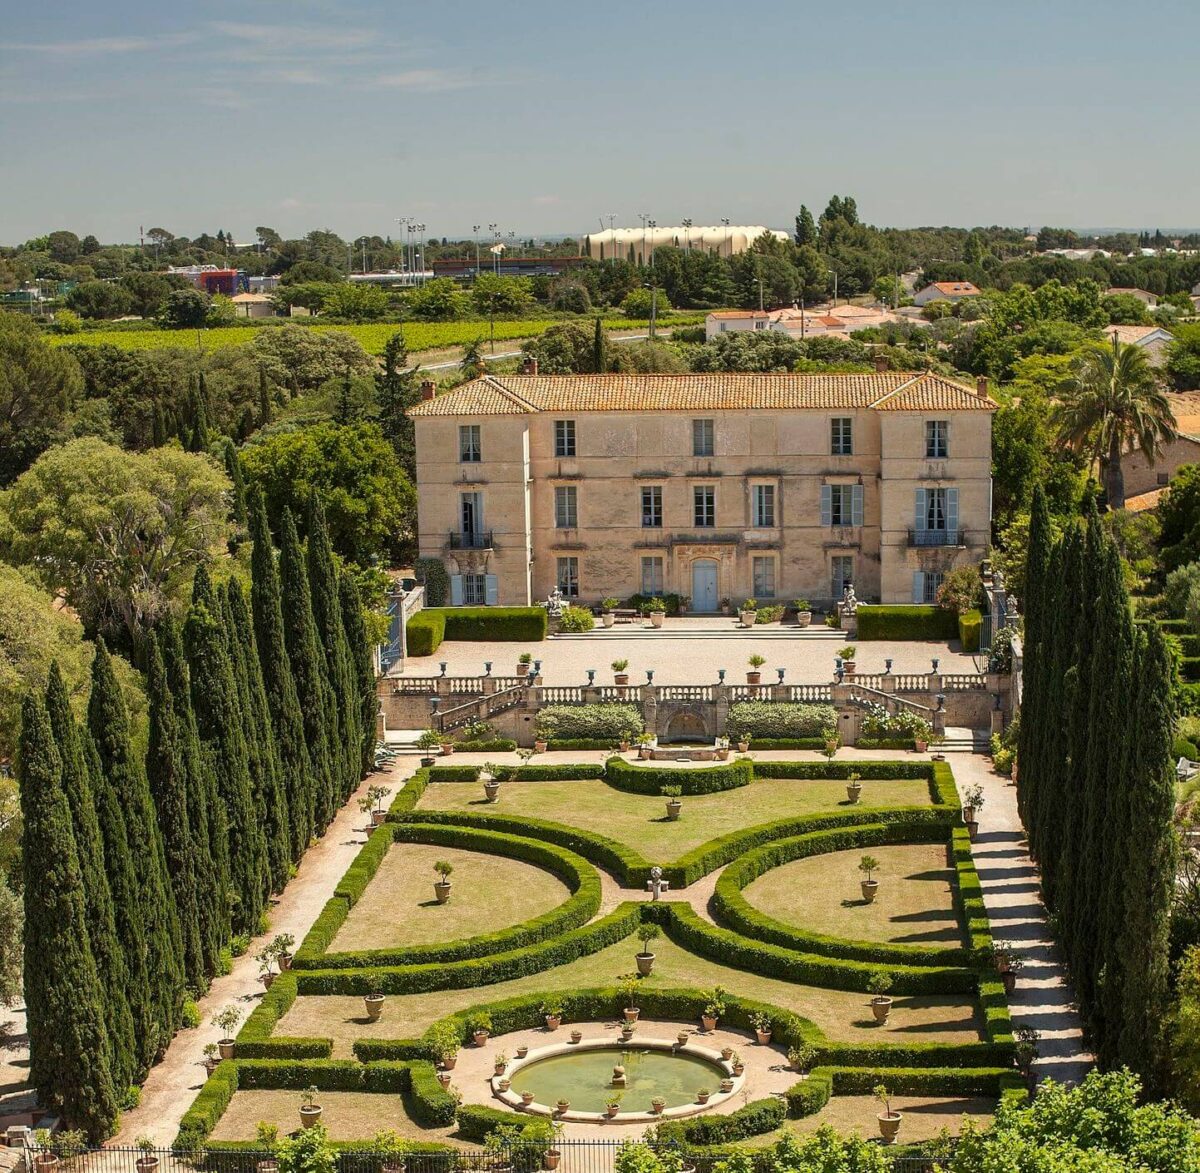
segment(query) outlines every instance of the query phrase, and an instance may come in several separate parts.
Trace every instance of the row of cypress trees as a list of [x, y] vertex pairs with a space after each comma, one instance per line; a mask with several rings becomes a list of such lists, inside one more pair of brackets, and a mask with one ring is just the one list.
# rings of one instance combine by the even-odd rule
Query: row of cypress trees
[[1157, 626], [1135, 625], [1116, 544], [1103, 528], [1092, 501], [1084, 524], [1072, 523], [1058, 541], [1053, 539], [1047, 502], [1039, 486], [1033, 502], [1025, 608], [1025, 662], [1019, 745], [1019, 809], [1040, 874], [1044, 901], [1054, 917], [1088, 1035], [1102, 1067], [1127, 1066], [1140, 1073], [1150, 1087], [1162, 1086], [1162, 1024], [1168, 989], [1168, 942], [1172, 886], [1175, 873], [1172, 674], [1168, 650]]
[[375, 735], [374, 668], [355, 583], [335, 566], [319, 501], [310, 506], [308, 545], [300, 544], [294, 519], [285, 512], [277, 558], [261, 499], [247, 504], [253, 544], [250, 598], [235, 578], [218, 588], [204, 568], [198, 569], [184, 622], [163, 622], [141, 648], [149, 706], [148, 744], [144, 759], [135, 749], [130, 720], [108, 650], [97, 643], [86, 723], [76, 722], [58, 665], [52, 665], [45, 697], [32, 694], [24, 701], [19, 765], [24, 828], [26, 997], [32, 1080], [43, 1102], [96, 1141], [111, 1133], [128, 1089], [142, 1080], [180, 1025], [184, 1000], [226, 967], [230, 943], [264, 930], [268, 897], [281, 890], [313, 837], [322, 833], [370, 765]]

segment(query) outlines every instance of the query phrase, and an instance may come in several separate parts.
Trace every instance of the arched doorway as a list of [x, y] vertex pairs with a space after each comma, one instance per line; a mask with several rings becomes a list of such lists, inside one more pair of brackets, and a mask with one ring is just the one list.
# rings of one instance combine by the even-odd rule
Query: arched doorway
[[677, 713], [669, 720], [666, 739], [668, 743], [687, 742], [694, 742], [705, 743], [711, 740], [703, 718], [695, 712], [685, 710]]
[[718, 562], [712, 559], [697, 559], [692, 564], [691, 612], [700, 613], [714, 613], [719, 610], [718, 593]]

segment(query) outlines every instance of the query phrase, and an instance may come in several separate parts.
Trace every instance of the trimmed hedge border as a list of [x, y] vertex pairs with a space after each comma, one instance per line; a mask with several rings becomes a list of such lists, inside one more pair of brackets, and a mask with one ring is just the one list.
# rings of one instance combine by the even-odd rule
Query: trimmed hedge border
[[986, 1067], [966, 1070], [955, 1067], [931, 1068], [893, 1068], [825, 1066], [812, 1069], [807, 1080], [797, 1083], [785, 1093], [789, 1117], [803, 1117], [813, 1115], [824, 1107], [832, 1095], [858, 1095], [870, 1093], [875, 1085], [884, 1082], [892, 1094], [922, 1095], [943, 1094], [993, 1096], [1001, 1100], [1017, 1092], [1023, 1099], [1025, 1091], [1019, 1076], [1009, 1067]]
[[295, 974], [289, 971], [278, 975], [259, 1003], [246, 1020], [236, 1038], [236, 1054], [239, 1059], [324, 1059], [332, 1056], [333, 1038], [272, 1036], [278, 1022], [291, 1007], [297, 995]]
[[406, 649], [410, 656], [431, 655], [443, 641], [541, 642], [546, 638], [548, 630], [548, 614], [543, 606], [529, 607], [458, 607], [424, 608], [406, 622]]
[[867, 737], [859, 737], [856, 742], [854, 748], [863, 749], [914, 750], [916, 745], [913, 738], [884, 737], [871, 738]]
[[[371, 859], [356, 871], [350, 887], [349, 872], [310, 930], [292, 962], [294, 970], [413, 965], [437, 961], [446, 962], [486, 956], [533, 945], [586, 924], [598, 913], [601, 903], [601, 882], [597, 871], [580, 856], [551, 844], [492, 831], [436, 823], [385, 823], [359, 855], [359, 861], [370, 852]], [[549, 871], [565, 882], [573, 895], [556, 908], [529, 920], [495, 932], [455, 941], [367, 950], [332, 952], [328, 950], [352, 907], [362, 896], [392, 843], [425, 843], [504, 856], [520, 860]], [[382, 850], [369, 851], [376, 838], [384, 845]]]
[[483, 740], [467, 740], [454, 743], [456, 752], [512, 752], [518, 748], [515, 740], [503, 738], [495, 738]]
[[958, 637], [958, 617], [956, 612], [931, 605], [868, 605], [860, 604], [857, 611], [857, 639], [861, 642], [880, 640], [925, 640], [948, 641]]
[[980, 610], [973, 609], [959, 615], [957, 620], [958, 634], [961, 646], [960, 650], [964, 653], [974, 653], [979, 651], [981, 638], [983, 618]]
[[646, 767], [633, 765], [618, 757], [611, 757], [605, 764], [605, 781], [618, 790], [644, 795], [660, 795], [664, 786], [679, 786], [684, 797], [716, 793], [749, 785], [754, 777], [752, 762], [740, 761], [700, 770], [661, 766]]

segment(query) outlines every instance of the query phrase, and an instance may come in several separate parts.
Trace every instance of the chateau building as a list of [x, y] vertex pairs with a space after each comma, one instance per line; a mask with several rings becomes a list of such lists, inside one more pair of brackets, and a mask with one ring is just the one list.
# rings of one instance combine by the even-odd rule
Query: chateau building
[[827, 605], [852, 581], [859, 599], [893, 603], [930, 602], [950, 567], [983, 557], [989, 542], [991, 498], [991, 414], [996, 408], [982, 379], [976, 389], [934, 374], [879, 370], [864, 374], [676, 374], [544, 376], [528, 365], [526, 374], [484, 376], [438, 397], [427, 382], [423, 401], [409, 411], [415, 427], [420, 555], [444, 562], [453, 605], [526, 605], [559, 588], [564, 595], [590, 604], [606, 597], [672, 593], [687, 597], [690, 612], [717, 612], [723, 601], [806, 599]]

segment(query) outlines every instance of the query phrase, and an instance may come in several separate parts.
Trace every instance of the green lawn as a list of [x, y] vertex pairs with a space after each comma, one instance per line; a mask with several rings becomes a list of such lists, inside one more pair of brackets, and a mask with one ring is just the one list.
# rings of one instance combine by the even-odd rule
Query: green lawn
[[[652, 862], [668, 863], [693, 848], [732, 831], [788, 817], [844, 808], [847, 804], [843, 780], [759, 779], [744, 787], [715, 794], [685, 798], [680, 820], [668, 822], [661, 797], [636, 795], [617, 790], [601, 780], [503, 783], [497, 803], [485, 804], [478, 784], [444, 782], [430, 784], [417, 805], [422, 810], [457, 810], [537, 818], [567, 824], [608, 836], [633, 847]], [[929, 787], [923, 779], [864, 782], [860, 806], [864, 808], [929, 804]]]
[[[960, 1133], [964, 1115], [981, 1125], [987, 1125], [996, 1107], [996, 1100], [980, 1097], [928, 1096], [891, 1096], [892, 1109], [901, 1112], [903, 1119], [897, 1143], [905, 1144], [934, 1139], [945, 1129], [954, 1134]], [[807, 1135], [824, 1125], [830, 1125], [843, 1135], [858, 1132], [865, 1138], [878, 1140], [879, 1134], [876, 1117], [882, 1109], [872, 1095], [833, 1096], [821, 1111], [811, 1116], [787, 1122], [781, 1129], [745, 1142], [752, 1147], [770, 1146], [784, 1131]]]
[[[365, 892], [352, 909], [332, 944], [331, 951], [350, 951], [445, 942], [491, 933], [544, 914], [569, 899], [570, 891], [562, 881], [548, 871], [514, 859], [434, 845], [403, 843], [392, 846]], [[434, 895], [434, 862], [444, 859], [453, 865], [451, 899], [439, 906]]]
[[[960, 995], [896, 996], [888, 1025], [876, 1026], [865, 994], [805, 986], [747, 973], [700, 958], [661, 937], [653, 943], [657, 959], [651, 982], [659, 985], [709, 988], [720, 984], [736, 995], [762, 1000], [811, 1019], [833, 1040], [852, 1042], [960, 1042], [980, 1040], [980, 1020], [972, 999]], [[476, 1004], [534, 992], [548, 992], [615, 984], [619, 975], [632, 971], [638, 943], [632, 937], [592, 955], [534, 976], [471, 989], [388, 996], [380, 1022], [368, 1025], [361, 998], [337, 996], [300, 996], [273, 1031], [276, 1036], [315, 1036], [335, 1038], [335, 1057], [349, 1057], [354, 1039], [372, 1037], [391, 1039], [416, 1037], [441, 1016]]]
[[881, 865], [875, 875], [880, 885], [874, 904], [862, 900], [858, 864], [866, 852], [862, 849], [834, 852], [793, 861], [759, 876], [742, 893], [752, 906], [786, 924], [845, 939], [953, 947], [968, 944], [953, 907], [953, 870], [946, 865], [946, 847], [940, 844], [874, 846], [869, 852]]

